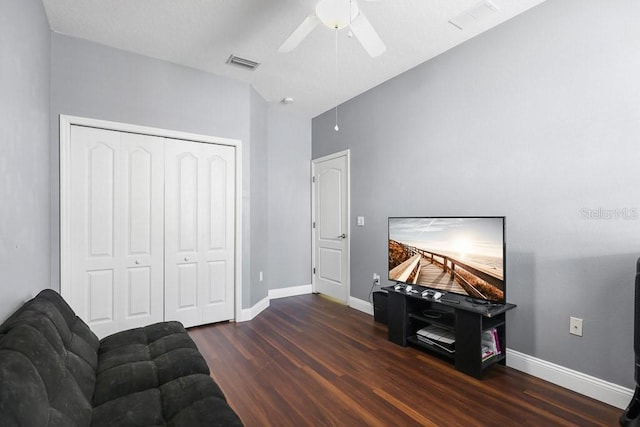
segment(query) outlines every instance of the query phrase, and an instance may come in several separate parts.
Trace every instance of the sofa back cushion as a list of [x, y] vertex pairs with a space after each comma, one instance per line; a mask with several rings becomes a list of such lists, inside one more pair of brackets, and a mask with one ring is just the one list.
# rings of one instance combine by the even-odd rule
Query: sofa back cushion
[[98, 339], [60, 296], [54, 290], [44, 290], [17, 310], [0, 328], [0, 425], [36, 425], [40, 426], [75, 425], [89, 425], [92, 413], [92, 397], [95, 385], [95, 373], [97, 362]]

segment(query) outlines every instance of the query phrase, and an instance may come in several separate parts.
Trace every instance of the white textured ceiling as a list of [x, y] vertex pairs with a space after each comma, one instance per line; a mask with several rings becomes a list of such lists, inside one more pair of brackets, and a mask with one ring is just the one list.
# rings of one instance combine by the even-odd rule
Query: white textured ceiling
[[[266, 100], [292, 112], [312, 118], [341, 103], [541, 3], [546, 0], [490, 0], [499, 8], [496, 13], [461, 30], [447, 22], [477, 4], [480, 0], [397, 0], [359, 1], [360, 7], [387, 46], [386, 52], [378, 58], [370, 58], [356, 39], [347, 37], [347, 29], [338, 33], [338, 78], [336, 83], [335, 60], [335, 35], [333, 30], [319, 25], [292, 53], [278, 53], [278, 48], [291, 33], [315, 8], [316, 0], [42, 0], [53, 31], [250, 83]], [[225, 63], [232, 54], [262, 63], [255, 71], [248, 71]], [[289, 105], [278, 104], [285, 97], [293, 97], [295, 102]]]

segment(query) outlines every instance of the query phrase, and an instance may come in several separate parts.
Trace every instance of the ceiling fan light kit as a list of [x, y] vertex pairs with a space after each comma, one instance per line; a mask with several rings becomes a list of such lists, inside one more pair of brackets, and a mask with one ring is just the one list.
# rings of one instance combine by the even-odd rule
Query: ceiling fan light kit
[[335, 0], [322, 0], [317, 4], [315, 9], [316, 15], [324, 25], [331, 29], [342, 29], [350, 25], [352, 21], [352, 19], [358, 16], [359, 9], [357, 4], [355, 1]]
[[293, 32], [279, 48], [279, 52], [289, 52], [295, 49], [316, 27], [320, 23], [333, 30], [337, 30], [348, 28], [356, 37], [370, 56], [374, 58], [382, 54], [386, 50], [386, 46], [360, 8], [356, 0], [321, 0], [316, 5], [315, 12], [309, 15]]

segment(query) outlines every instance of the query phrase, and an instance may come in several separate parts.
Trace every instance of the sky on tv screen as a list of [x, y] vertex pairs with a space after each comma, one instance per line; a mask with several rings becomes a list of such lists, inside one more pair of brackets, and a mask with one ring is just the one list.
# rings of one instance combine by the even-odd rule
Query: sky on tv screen
[[389, 239], [425, 250], [453, 256], [459, 259], [478, 262], [502, 269], [503, 247], [503, 218], [498, 217], [494, 218], [389, 218]]

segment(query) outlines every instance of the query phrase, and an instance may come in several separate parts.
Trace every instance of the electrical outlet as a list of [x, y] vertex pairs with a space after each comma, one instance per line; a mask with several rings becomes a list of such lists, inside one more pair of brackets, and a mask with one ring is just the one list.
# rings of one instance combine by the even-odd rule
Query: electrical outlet
[[374, 285], [380, 285], [380, 275], [376, 273], [373, 273], [373, 281]]
[[574, 317], [570, 317], [570, 331], [569, 329], [570, 334], [576, 335], [579, 336], [583, 336], [583, 319]]

